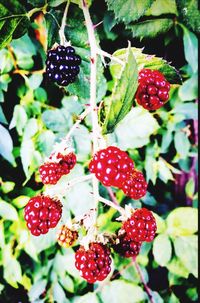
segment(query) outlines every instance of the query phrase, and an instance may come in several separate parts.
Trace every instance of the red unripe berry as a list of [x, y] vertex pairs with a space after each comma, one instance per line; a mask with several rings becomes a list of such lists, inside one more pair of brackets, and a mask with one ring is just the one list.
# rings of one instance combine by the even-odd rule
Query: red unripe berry
[[168, 82], [167, 81], [162, 73], [156, 70], [152, 70], [143, 68], [139, 73], [139, 79], [138, 77], [139, 85], [136, 94], [136, 99], [138, 103], [146, 109], [149, 110], [156, 110], [158, 109], [166, 103], [169, 98], [170, 83]]
[[60, 201], [52, 198], [48, 196], [40, 195], [37, 196], [32, 198], [31, 198], [25, 208], [24, 215], [25, 221], [26, 219], [27, 226], [30, 231], [34, 236], [38, 236], [41, 234], [46, 234], [49, 230], [50, 228], [54, 228], [58, 223], [61, 217], [62, 213], [62, 205]]
[[[76, 162], [76, 155], [72, 152], [66, 155], [63, 155], [59, 152], [55, 157], [54, 153], [53, 155], [49, 157], [49, 161], [40, 166], [39, 170], [40, 174], [43, 184], [56, 184], [60, 178], [64, 175], [69, 174], [71, 169], [75, 166]], [[56, 162], [53, 161], [55, 160]]]
[[122, 228], [125, 232], [127, 237], [132, 240], [138, 242], [144, 242], [142, 241], [150, 242], [154, 239], [157, 228], [156, 221], [151, 211], [150, 211], [145, 208], [140, 208], [142, 209], [136, 209], [128, 220], [124, 222]]
[[134, 170], [132, 174], [128, 177], [122, 185], [121, 188], [127, 196], [131, 197], [131, 198], [136, 200], [141, 198], [146, 194], [147, 188], [147, 184], [142, 172], [135, 170]]
[[112, 186], [121, 187], [121, 185], [126, 179], [128, 175], [132, 172], [134, 168], [134, 164], [133, 160], [129, 157], [127, 153], [114, 146], [110, 146], [105, 149], [103, 149], [97, 152], [94, 156], [89, 165], [89, 169], [91, 173], [94, 173], [98, 180], [102, 182], [105, 186]]
[[98, 243], [94, 242], [89, 244], [89, 249], [87, 250], [82, 246], [76, 251], [75, 256], [75, 264], [76, 268], [80, 271], [81, 276], [89, 283], [94, 283], [97, 281], [101, 281], [105, 279], [107, 277], [111, 270], [111, 266], [110, 266], [112, 261], [110, 255], [110, 249], [105, 245], [101, 243]]

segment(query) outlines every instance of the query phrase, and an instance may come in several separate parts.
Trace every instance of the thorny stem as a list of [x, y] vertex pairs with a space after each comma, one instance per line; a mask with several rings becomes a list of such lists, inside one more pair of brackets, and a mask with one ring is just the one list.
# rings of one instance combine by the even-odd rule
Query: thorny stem
[[155, 302], [152, 296], [151, 291], [150, 289], [145, 281], [143, 274], [139, 265], [136, 261], [136, 258], [134, 257], [133, 256], [132, 261], [139, 275], [141, 281], [144, 286], [146, 292], [149, 298], [149, 302], [154, 303], [155, 303]]
[[88, 108], [79, 116], [78, 116], [77, 120], [73, 125], [66, 136], [65, 139], [67, 141], [69, 140], [72, 134], [77, 128], [78, 126], [90, 112], [91, 110], [92, 109]]
[[[91, 59], [90, 57], [91, 62], [90, 67], [90, 104], [92, 123], [92, 130], [93, 150], [93, 154], [95, 154], [99, 147], [98, 145], [99, 129], [97, 110], [96, 106], [96, 102], [97, 74], [97, 49], [94, 28], [89, 12], [87, 4], [85, 0], [81, 1], [83, 13], [85, 18], [85, 22], [88, 34], [88, 36], [90, 47], [90, 53]], [[95, 207], [97, 210], [99, 192], [98, 187], [98, 181], [94, 174], [93, 176], [93, 191]]]
[[126, 64], [120, 59], [110, 54], [105, 51], [101, 50], [103, 49], [97, 48], [97, 52], [98, 54], [108, 58], [118, 63], [123, 66]]
[[66, 24], [66, 20], [69, 7], [70, 3], [70, 0], [68, 0], [65, 8], [62, 20], [61, 26], [59, 31], [60, 41], [61, 45], [65, 45], [66, 44], [66, 40], [64, 32]]
[[107, 205], [117, 210], [120, 214], [125, 215], [125, 210], [121, 207], [118, 205], [117, 205], [111, 201], [104, 198], [100, 196], [99, 196], [98, 200], [101, 202], [102, 202]]

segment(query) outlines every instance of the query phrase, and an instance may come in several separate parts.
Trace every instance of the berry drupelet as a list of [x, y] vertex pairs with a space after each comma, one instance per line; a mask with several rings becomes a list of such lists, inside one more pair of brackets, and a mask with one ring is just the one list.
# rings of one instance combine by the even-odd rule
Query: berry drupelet
[[170, 83], [167, 81], [162, 73], [156, 70], [152, 70], [143, 68], [139, 73], [139, 79], [138, 77], [139, 85], [136, 94], [136, 99], [139, 105], [143, 106], [145, 109], [150, 110], [156, 110], [163, 106], [166, 103], [169, 98]]
[[76, 78], [79, 73], [80, 70], [79, 65], [81, 64], [81, 60], [80, 56], [75, 54], [75, 50], [73, 47], [69, 46], [64, 46], [58, 45], [57, 48], [49, 50], [47, 54], [46, 67], [46, 72], [48, 79], [56, 83], [61, 86], [66, 86], [71, 83], [75, 82]]
[[110, 146], [105, 149], [103, 149], [97, 152], [94, 156], [89, 165], [89, 168], [90, 172], [95, 174], [96, 178], [100, 181], [106, 186], [115, 186], [121, 188], [122, 184], [133, 171], [134, 167], [134, 163], [132, 159], [127, 155], [127, 153], [114, 146]]
[[64, 155], [60, 153], [52, 154], [49, 158], [47, 162], [40, 166], [39, 170], [41, 179], [44, 185], [45, 184], [56, 184], [60, 178], [64, 175], [69, 174], [71, 169], [75, 166], [76, 162], [76, 156], [73, 152], [67, 153], [69, 154]]
[[150, 211], [145, 208], [140, 208], [142, 209], [136, 209], [128, 220], [124, 222], [122, 228], [125, 232], [127, 237], [132, 240], [138, 242], [142, 242], [144, 241], [149, 242], [153, 241], [157, 229], [156, 222], [156, 221], [151, 211]]
[[30, 199], [27, 205], [26, 205], [24, 213], [25, 213], [25, 218], [27, 225], [27, 226], [30, 231], [34, 236], [38, 236], [41, 234], [46, 234], [49, 230], [51, 228], [55, 228], [58, 223], [62, 215], [62, 205], [60, 201], [52, 198], [48, 196], [40, 195], [39, 195]]
[[111, 266], [110, 266], [112, 261], [110, 255], [110, 249], [105, 245], [101, 243], [93, 242], [89, 244], [89, 249], [87, 250], [82, 246], [76, 251], [75, 256], [75, 264], [76, 268], [80, 271], [81, 276], [89, 283], [94, 283], [97, 281], [101, 281], [105, 279], [107, 277], [111, 270]]

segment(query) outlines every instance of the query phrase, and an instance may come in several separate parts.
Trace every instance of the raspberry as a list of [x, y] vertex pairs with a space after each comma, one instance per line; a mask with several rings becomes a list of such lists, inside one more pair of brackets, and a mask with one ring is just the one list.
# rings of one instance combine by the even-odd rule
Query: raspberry
[[125, 235], [121, 235], [123, 236], [119, 236], [117, 244], [113, 246], [113, 249], [122, 256], [127, 258], [137, 256], [139, 253], [141, 246], [141, 242], [137, 242], [131, 239]]
[[31, 198], [25, 208], [25, 219], [27, 223], [28, 228], [34, 236], [38, 236], [41, 234], [45, 234], [50, 230], [48, 229], [53, 228], [56, 226], [60, 219], [62, 214], [62, 205], [60, 201], [52, 198], [48, 196], [40, 195], [37, 196], [32, 198]]
[[121, 188], [127, 196], [131, 197], [131, 198], [136, 200], [141, 198], [146, 194], [147, 188], [147, 184], [143, 175], [142, 172], [135, 170], [134, 170], [132, 174], [128, 177], [122, 185]]
[[75, 254], [75, 264], [76, 268], [80, 271], [81, 276], [89, 283], [94, 283], [97, 281], [101, 281], [105, 279], [107, 277], [111, 270], [111, 264], [110, 249], [106, 246], [101, 243], [98, 243], [94, 242], [89, 244], [89, 248], [87, 251], [82, 245]]
[[47, 54], [46, 67], [46, 69], [47, 77], [54, 82], [61, 86], [66, 86], [71, 83], [75, 82], [76, 78], [79, 73], [80, 69], [79, 66], [81, 63], [81, 57], [75, 54], [75, 50], [72, 46], [67, 46], [67, 47], [59, 45], [57, 48], [49, 50]]
[[150, 211], [145, 208], [140, 208], [142, 209], [136, 209], [128, 220], [123, 223], [123, 225], [122, 229], [126, 232], [126, 236], [130, 239], [137, 242], [141, 242], [144, 241], [149, 242], [153, 241], [156, 231], [157, 228], [155, 219], [151, 211]]
[[[69, 174], [71, 169], [73, 168], [76, 163], [76, 156], [75, 154], [71, 152], [70, 154], [64, 155], [60, 153], [51, 155], [48, 162], [40, 166], [39, 170], [40, 174], [43, 184], [56, 184], [60, 178], [64, 175]], [[56, 161], [58, 162], [53, 162]]]
[[66, 248], [72, 246], [78, 238], [78, 232], [74, 230], [69, 229], [66, 225], [62, 225], [62, 226], [59, 232], [57, 238], [57, 242], [58, 240], [59, 245]]
[[95, 154], [89, 165], [89, 169], [91, 173], [94, 173], [98, 180], [99, 180], [106, 186], [115, 186], [120, 188], [122, 184], [126, 179], [129, 174], [133, 171], [134, 167], [134, 163], [132, 159], [127, 155], [127, 153], [114, 146], [109, 146], [108, 148], [100, 150], [100, 151]]
[[144, 69], [142, 69], [139, 73], [139, 85], [136, 94], [136, 99], [138, 103], [146, 109], [149, 110], [156, 110], [158, 109], [166, 103], [169, 98], [170, 83], [166, 80], [163, 74], [156, 70]]

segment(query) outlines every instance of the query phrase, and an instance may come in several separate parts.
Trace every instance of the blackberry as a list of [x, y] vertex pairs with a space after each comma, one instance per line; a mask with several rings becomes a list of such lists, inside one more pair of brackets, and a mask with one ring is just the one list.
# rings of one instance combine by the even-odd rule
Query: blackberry
[[71, 83], [75, 82], [76, 78], [79, 73], [80, 70], [79, 65], [81, 64], [81, 60], [80, 56], [75, 54], [75, 50], [72, 46], [67, 46], [67, 47], [59, 45], [57, 48], [49, 50], [47, 54], [46, 65], [46, 72], [48, 79], [56, 83], [61, 86], [66, 86]]

